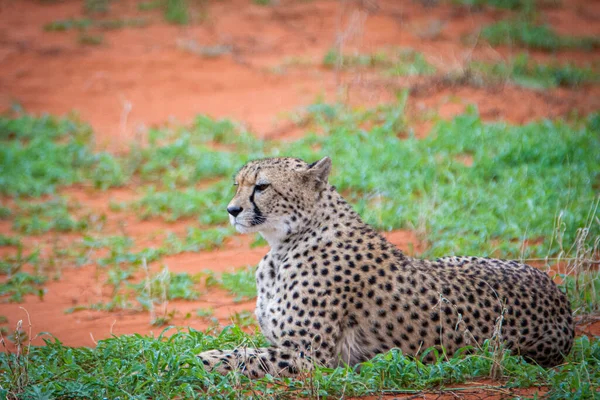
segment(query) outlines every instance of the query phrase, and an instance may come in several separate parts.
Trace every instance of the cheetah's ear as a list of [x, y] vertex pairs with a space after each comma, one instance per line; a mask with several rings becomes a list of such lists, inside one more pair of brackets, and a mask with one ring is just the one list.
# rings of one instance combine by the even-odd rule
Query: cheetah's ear
[[325, 157], [320, 160], [309, 165], [308, 173], [315, 179], [317, 184], [317, 188], [320, 189], [324, 188], [327, 182], [331, 169], [332, 163], [330, 157]]

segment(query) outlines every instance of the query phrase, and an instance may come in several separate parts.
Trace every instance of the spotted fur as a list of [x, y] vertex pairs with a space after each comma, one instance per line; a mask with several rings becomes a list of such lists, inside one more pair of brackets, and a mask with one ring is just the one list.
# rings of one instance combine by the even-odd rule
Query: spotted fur
[[[225, 373], [234, 369], [251, 377], [295, 375], [318, 364], [331, 367], [344, 363], [354, 365], [393, 348], [399, 348], [406, 354], [417, 356], [429, 347], [444, 348], [451, 354], [464, 345], [479, 345], [499, 331], [504, 344], [514, 352], [547, 367], [559, 364], [571, 348], [574, 336], [573, 323], [569, 301], [546, 274], [519, 262], [475, 257], [446, 257], [431, 261], [408, 257], [365, 223], [327, 180], [331, 167], [330, 158], [311, 164], [292, 158], [274, 158], [255, 161], [244, 166], [236, 176], [237, 191], [229, 206], [231, 223], [242, 233], [261, 232], [272, 248], [259, 264], [256, 275], [258, 293], [256, 316], [263, 333], [273, 346], [268, 348], [241, 348], [231, 351], [212, 350], [199, 355], [207, 369]], [[431, 352], [424, 360], [434, 361]]]

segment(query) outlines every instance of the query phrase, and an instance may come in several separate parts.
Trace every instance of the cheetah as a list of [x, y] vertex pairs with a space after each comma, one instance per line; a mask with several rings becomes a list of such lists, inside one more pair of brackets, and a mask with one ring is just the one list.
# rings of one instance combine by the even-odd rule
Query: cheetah
[[[575, 337], [569, 300], [546, 274], [520, 262], [476, 257], [447, 257], [431, 260], [412, 258], [406, 255], [363, 221], [328, 181], [331, 165], [330, 157], [311, 164], [295, 158], [270, 158], [250, 162], [241, 168], [235, 178], [236, 194], [227, 207], [231, 224], [241, 233], [259, 232], [269, 244], [270, 250], [260, 262], [256, 272], [257, 300], [255, 313], [259, 326], [272, 347], [206, 351], [198, 355], [207, 370], [225, 374], [234, 370], [254, 379], [269, 374], [273, 376], [292, 376], [312, 369], [315, 364], [330, 367], [346, 364], [355, 365], [396, 347], [405, 354], [417, 357], [430, 347], [452, 354], [461, 347], [480, 344], [500, 331], [502, 341], [511, 351], [545, 367], [556, 366], [569, 353]], [[424, 357], [425, 362], [435, 361], [431, 352]]]

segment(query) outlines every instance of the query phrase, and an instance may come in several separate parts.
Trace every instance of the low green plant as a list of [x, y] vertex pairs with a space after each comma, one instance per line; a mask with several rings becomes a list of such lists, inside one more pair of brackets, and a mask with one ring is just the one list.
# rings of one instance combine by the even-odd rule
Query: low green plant
[[[15, 354], [0, 352], [0, 386], [7, 395], [18, 394], [25, 399], [42, 393], [49, 397], [115, 398], [128, 396], [135, 387], [136, 395], [155, 398], [198, 398], [198, 393], [214, 399], [229, 399], [260, 394], [260, 398], [304, 397], [381, 396], [387, 394], [424, 394], [430, 391], [439, 393], [460, 391], [464, 381], [487, 377], [493, 364], [490, 346], [459, 352], [446, 360], [442, 356], [434, 364], [423, 364], [421, 360], [404, 356], [396, 348], [362, 364], [360, 368], [340, 367], [333, 369], [318, 367], [306, 378], [280, 378], [268, 377], [258, 380], [251, 380], [234, 373], [226, 376], [206, 372], [195, 354], [212, 349], [230, 349], [242, 346], [263, 347], [269, 345], [261, 334], [249, 335], [236, 326], [229, 326], [215, 336], [191, 329], [167, 335], [167, 329], [157, 337], [137, 335], [123, 335], [99, 341], [96, 348], [73, 348], [65, 346], [57, 338], [47, 338], [45, 346], [33, 347], [27, 352], [22, 353], [29, 368], [24, 378], [15, 367]], [[581, 337], [577, 339], [572, 353], [565, 364], [553, 369], [544, 369], [533, 364], [527, 364], [521, 357], [506, 355], [501, 361], [501, 373], [506, 382], [503, 388], [511, 393], [518, 394], [517, 387], [544, 386], [547, 398], [594, 398], [600, 379], [600, 366], [599, 362], [600, 342]], [[27, 385], [18, 385], [17, 375], [27, 380]]]
[[562, 214], [558, 214], [554, 239], [560, 251], [556, 258], [548, 261], [548, 263], [556, 263], [560, 267], [564, 268], [565, 273], [561, 275], [562, 281], [561, 285], [565, 290], [575, 314], [594, 314], [600, 312], [600, 271], [598, 267], [600, 263], [600, 219], [597, 214], [600, 204], [600, 196], [591, 205], [585, 225], [579, 228], [573, 241], [569, 243], [565, 241], [564, 236], [566, 227], [562, 220]]
[[8, 236], [3, 234], [0, 234], [0, 247], [5, 246], [9, 246], [22, 247], [22, 243], [20, 239], [17, 237]]
[[581, 68], [572, 64], [544, 64], [538, 63], [533, 60], [526, 54], [521, 54], [511, 61], [507, 63], [502, 62], [494, 64], [476, 62], [471, 65], [474, 70], [479, 72], [494, 79], [499, 79], [508, 80], [518, 85], [530, 88], [536, 88], [540, 89], [551, 88], [560, 86], [571, 87], [575, 87], [587, 83], [591, 83], [598, 82], [600, 77], [592, 68]]
[[194, 252], [204, 250], [209, 250], [217, 248], [223, 245], [225, 238], [232, 235], [234, 231], [231, 227], [218, 227], [214, 228], [206, 227], [201, 228], [193, 227], [188, 227], [185, 238], [183, 240], [173, 233], [169, 233], [165, 241], [163, 246], [168, 254], [175, 254], [183, 252]]
[[145, 1], [138, 3], [137, 8], [141, 11], [148, 11], [161, 8], [165, 5], [163, 0], [151, 0], [149, 1]]
[[50, 22], [44, 25], [44, 30], [49, 31], [65, 31], [73, 29], [84, 30], [91, 27], [95, 21], [87, 18], [82, 18], [80, 19], [76, 19], [58, 20]]
[[157, 304], [169, 300], [181, 299], [184, 300], [195, 300], [199, 298], [200, 292], [197, 287], [201, 280], [202, 274], [195, 275], [191, 275], [187, 273], [175, 273], [169, 272], [166, 268], [156, 274], [148, 276], [144, 281], [128, 286], [135, 292], [137, 301], [146, 309], [151, 309], [151, 303]]
[[89, 34], [87, 29], [94, 28], [104, 30], [112, 30], [135, 27], [142, 27], [147, 26], [148, 22], [145, 18], [118, 19], [94, 20], [87, 18], [81, 18], [79, 19], [75, 19], [59, 20], [53, 21], [44, 25], [44, 30], [48, 31], [61, 32], [75, 29], [81, 31], [81, 36], [102, 36]]
[[142, 198], [132, 203], [133, 208], [141, 218], [145, 219], [153, 217], [161, 217], [168, 221], [175, 221], [182, 218], [196, 217], [203, 224], [207, 225], [224, 223], [228, 221], [228, 217], [223, 210], [223, 199], [227, 198], [231, 195], [233, 190], [231, 181], [220, 181], [204, 189], [200, 189], [190, 188], [182, 190], [177, 190], [159, 191], [152, 187], [148, 188], [146, 192]]
[[65, 118], [58, 118], [50, 116], [34, 117], [26, 115], [13, 118], [0, 116], [0, 171], [0, 193], [13, 196], [37, 196], [55, 192], [57, 186], [64, 186], [91, 180], [98, 186], [105, 188], [123, 183], [125, 178], [119, 179], [114, 176], [119, 174], [115, 171], [117, 163], [108, 161], [112, 156], [107, 153], [94, 153], [91, 128], [78, 120], [76, 116]]
[[405, 76], [428, 75], [434, 74], [436, 70], [432, 65], [428, 63], [422, 53], [409, 49], [399, 50], [398, 52], [396, 60], [387, 73], [392, 76]]
[[247, 267], [247, 268], [232, 272], [223, 272], [219, 278], [211, 271], [205, 271], [206, 277], [206, 286], [209, 287], [215, 286], [220, 287], [226, 290], [235, 297], [234, 301], [237, 302], [244, 301], [256, 298], [257, 294], [256, 287], [256, 267]]
[[231, 318], [233, 324], [239, 327], [244, 328], [252, 326], [258, 327], [258, 325], [253, 312], [247, 310], [243, 310], [245, 311], [236, 312]]
[[416, 51], [411, 49], [386, 49], [375, 53], [365, 54], [360, 53], [352, 54], [344, 54], [335, 49], [330, 49], [323, 58], [323, 65], [328, 68], [341, 68], [343, 69], [365, 67], [378, 68], [385, 68], [387, 75], [396, 76], [428, 75], [435, 73], [435, 68], [428, 63], [422, 53]]
[[528, 48], [549, 51], [553, 51], [570, 48], [576, 48], [586, 50], [592, 50], [600, 45], [600, 39], [593, 37], [584, 37], [564, 36], [557, 34], [549, 25], [540, 25], [532, 22], [530, 18], [516, 18], [518, 19], [504, 20], [485, 27], [481, 32], [481, 36], [493, 45], [513, 45], [522, 46]]
[[[367, 222], [382, 230], [405, 228], [416, 230], [429, 244], [425, 255], [479, 254], [502, 257], [523, 257], [546, 256], [554, 228], [551, 216], [562, 211], [567, 228], [565, 234], [572, 241], [578, 228], [584, 226], [588, 208], [595, 198], [594, 184], [600, 174], [600, 153], [584, 150], [600, 146], [599, 138], [592, 127], [594, 118], [576, 127], [561, 121], [543, 121], [515, 127], [502, 123], [483, 123], [474, 110], [448, 121], [439, 121], [426, 139], [400, 138], [398, 126], [402, 127], [403, 111], [381, 113], [383, 121], [366, 130], [362, 128], [364, 121], [373, 121], [373, 110], [352, 112], [352, 116], [337, 116], [331, 123], [325, 120], [327, 136], [306, 136], [279, 153], [314, 161], [325, 155], [334, 155], [331, 182], [343, 193]], [[541, 244], [529, 246], [520, 254], [522, 239], [539, 237], [548, 239]], [[473, 159], [473, 165], [467, 166], [460, 162], [460, 156], [467, 154]]]
[[362, 54], [358, 53], [354, 54], [344, 54], [336, 49], [330, 49], [325, 55], [323, 59], [323, 66], [330, 68], [343, 68], [366, 67], [386, 66], [390, 64], [387, 54], [383, 53], [383, 52], [371, 54]]
[[23, 250], [23, 246], [17, 246], [17, 253], [14, 255], [7, 256], [0, 260], [0, 275], [8, 275], [9, 277], [21, 271], [22, 267], [28, 264], [33, 266], [36, 270], [40, 262], [40, 251], [38, 250], [32, 252], [26, 255]]
[[452, 0], [452, 3], [458, 5], [472, 7], [478, 9], [486, 7], [490, 7], [494, 8], [512, 10], [518, 10], [528, 12], [532, 12], [535, 8], [535, 0]]
[[108, 12], [110, 7], [110, 0], [84, 0], [84, 12], [91, 14], [104, 14]]
[[24, 302], [24, 296], [31, 294], [35, 294], [42, 300], [45, 292], [41, 285], [45, 284], [46, 278], [38, 275], [32, 275], [26, 272], [17, 272], [11, 276], [5, 281], [0, 284], [0, 297], [3, 302]]
[[9, 219], [9, 218], [12, 214], [12, 212], [9, 207], [0, 206], [0, 220], [4, 220]]
[[189, 12], [188, 5], [186, 0], [166, 0], [164, 12], [164, 16], [166, 21], [171, 23], [180, 25], [184, 25], [188, 23], [190, 18]]
[[86, 216], [79, 218], [72, 217], [73, 206], [63, 198], [56, 197], [50, 200], [38, 203], [32, 203], [21, 201], [17, 202], [17, 208], [13, 222], [13, 229], [28, 235], [38, 234], [50, 231], [65, 232], [82, 232], [92, 227], [91, 216]]
[[135, 308], [134, 304], [130, 300], [125, 294], [121, 293], [117, 293], [107, 302], [101, 302], [93, 303], [86, 305], [79, 305], [65, 309], [64, 312], [66, 314], [73, 314], [71, 313], [87, 310], [97, 311], [112, 312], [123, 310], [131, 310]]
[[135, 28], [144, 27], [148, 25], [148, 20], [144, 18], [130, 18], [128, 19], [116, 19], [100, 20], [94, 21], [94, 27], [105, 30], [113, 30], [127, 28]]
[[201, 308], [196, 311], [196, 315], [199, 317], [204, 318], [208, 318], [213, 316], [214, 314], [214, 310], [211, 308]]
[[268, 245], [268, 242], [259, 234], [255, 234], [254, 238], [250, 245], [251, 248], [259, 247]]

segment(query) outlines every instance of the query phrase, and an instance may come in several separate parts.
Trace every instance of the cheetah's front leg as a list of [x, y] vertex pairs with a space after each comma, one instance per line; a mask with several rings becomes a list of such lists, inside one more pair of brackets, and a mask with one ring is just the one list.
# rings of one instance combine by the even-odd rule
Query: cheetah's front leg
[[223, 374], [233, 371], [237, 371], [251, 378], [259, 378], [269, 374], [273, 376], [292, 376], [297, 374], [301, 371], [311, 370], [313, 367], [313, 361], [303, 353], [273, 347], [275, 348], [240, 348], [233, 350], [212, 350], [201, 353], [197, 356], [202, 360], [206, 370], [213, 371]]

